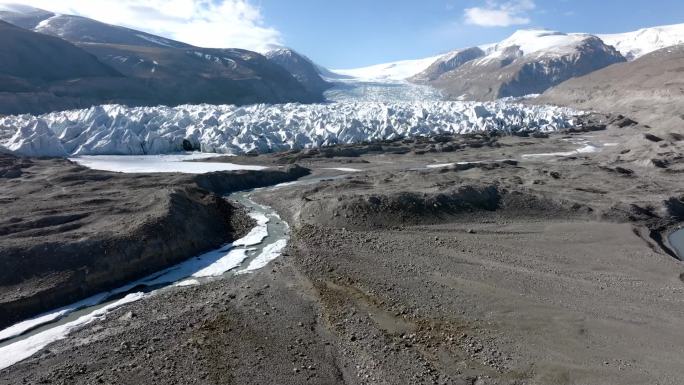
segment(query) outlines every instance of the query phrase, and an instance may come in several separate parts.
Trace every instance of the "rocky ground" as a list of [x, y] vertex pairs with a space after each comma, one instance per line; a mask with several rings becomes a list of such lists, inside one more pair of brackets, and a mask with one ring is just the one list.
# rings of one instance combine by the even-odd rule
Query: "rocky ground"
[[305, 170], [292, 168], [286, 171], [218, 173], [196, 176], [169, 174], [145, 175], [128, 175], [90, 170], [63, 159], [24, 159], [0, 154], [0, 294], [0, 328], [33, 315], [75, 302], [93, 294], [116, 287], [184, 260], [191, 256], [213, 249], [243, 234], [251, 225], [251, 219], [220, 196], [228, 192], [292, 180], [305, 174]]
[[[684, 221], [682, 139], [675, 131], [654, 138], [647, 128], [615, 117], [594, 117], [592, 123], [573, 131], [544, 137], [493, 137], [435, 138], [266, 156], [237, 158], [229, 160], [274, 165], [296, 162], [314, 171], [310, 182], [259, 191], [254, 198], [273, 206], [293, 228], [287, 253], [264, 269], [195, 287], [167, 289], [145, 300], [126, 306], [80, 330], [32, 358], [0, 372], [0, 383], [109, 384], [147, 383], [188, 384], [680, 384], [684, 374], [680, 359], [684, 350], [684, 309], [681, 305], [684, 270], [664, 237]], [[592, 144], [599, 152], [580, 153], [573, 150]], [[565, 156], [529, 156], [561, 152]]]

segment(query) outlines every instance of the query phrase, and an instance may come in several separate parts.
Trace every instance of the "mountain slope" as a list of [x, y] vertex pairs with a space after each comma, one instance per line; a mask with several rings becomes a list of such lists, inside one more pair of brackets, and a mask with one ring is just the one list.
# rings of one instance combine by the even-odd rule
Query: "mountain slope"
[[633, 32], [614, 34], [606, 34], [598, 35], [606, 44], [614, 46], [619, 51], [629, 60], [633, 60], [654, 51], [664, 48], [680, 44], [684, 44], [684, 24], [679, 24], [675, 25], [661, 26], [641, 29]]
[[[111, 25], [80, 17], [54, 14], [26, 6], [11, 5], [0, 7], [0, 17], [36, 31], [22, 30], [33, 39], [48, 38], [58, 40], [53, 35], [66, 38], [79, 47], [84, 54], [108, 68], [119, 77], [118, 81], [106, 76], [93, 80], [84, 80], [82, 76], [71, 76], [78, 81], [46, 84], [39, 90], [26, 87], [25, 82], [13, 78], [6, 81], [5, 91], [15, 91], [14, 95], [5, 93], [0, 98], [0, 113], [40, 113], [63, 109], [88, 107], [95, 104], [116, 103], [131, 105], [175, 105], [193, 103], [236, 104], [301, 102], [306, 103], [323, 101], [322, 92], [310, 92], [285, 69], [254, 52], [234, 49], [204, 49], [136, 31]], [[43, 54], [39, 51], [28, 49], [38, 60], [48, 64], [55, 60], [66, 60], [61, 53]], [[27, 67], [24, 76], [28, 78], [42, 78], [50, 69]], [[24, 42], [15, 44], [29, 47]]]
[[25, 29], [49, 35], [55, 36], [74, 43], [100, 43], [137, 46], [156, 47], [189, 48], [190, 45], [128, 28], [117, 26], [78, 16], [57, 14], [39, 9], [21, 5], [11, 4], [7, 5], [0, 5], [0, 19]]
[[321, 76], [320, 69], [308, 58], [289, 48], [280, 48], [267, 52], [265, 55], [269, 60], [281, 66], [294, 76], [309, 92], [316, 94], [320, 94], [332, 87], [332, 84], [324, 80]]
[[235, 49], [221, 49], [191, 48], [185, 49], [98, 44], [80, 44], [83, 48], [128, 77], [141, 80], [153, 94], [154, 103], [147, 103], [143, 105], [160, 104], [170, 105], [207, 103], [214, 104], [236, 104], [240, 105], [257, 103], [312, 102], [322, 100], [320, 94], [309, 92], [286, 70], [259, 54], [250, 51]]
[[439, 58], [434, 62], [425, 70], [409, 79], [412, 81], [419, 82], [429, 82], [437, 79], [444, 74], [457, 69], [470, 61], [477, 59], [486, 55], [485, 51], [478, 47], [474, 47], [466, 49], [454, 51]]
[[586, 74], [613, 64], [626, 61], [621, 54], [594, 36], [581, 34], [566, 34], [558, 32], [541, 30], [525, 30], [516, 32], [512, 36], [487, 50], [487, 55], [467, 62], [450, 71], [444, 73], [428, 83], [442, 90], [451, 98], [479, 100], [492, 100], [504, 97], [515, 97], [540, 93], [568, 79]]
[[121, 76], [118, 72], [97, 60], [94, 56], [75, 46], [63, 40], [49, 36], [37, 34], [1, 21], [0, 23], [0, 76], [25, 79], [29, 82], [54, 81], [79, 78]]
[[576, 107], [582, 109], [615, 112], [620, 112], [640, 122], [654, 126], [680, 130], [684, 125], [684, 44], [659, 50], [643, 56], [631, 62], [614, 65], [579, 78], [569, 80], [549, 90], [534, 101], [538, 103], [550, 103]]

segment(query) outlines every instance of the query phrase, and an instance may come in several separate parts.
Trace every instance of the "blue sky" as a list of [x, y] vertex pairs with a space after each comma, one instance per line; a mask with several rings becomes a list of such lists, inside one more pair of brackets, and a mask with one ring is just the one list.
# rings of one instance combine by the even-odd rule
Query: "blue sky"
[[251, 49], [262, 52], [273, 45], [286, 45], [306, 54], [316, 62], [333, 69], [350, 68], [392, 61], [427, 57], [455, 49], [499, 41], [520, 28], [545, 28], [568, 32], [608, 33], [626, 32], [649, 26], [684, 23], [684, 0], [58, 0], [0, 0], [0, 4], [9, 2], [29, 5], [60, 13], [81, 15], [105, 22], [129, 27], [204, 47]]
[[[349, 68], [397, 60], [425, 57], [458, 48], [501, 40], [518, 29], [540, 27], [569, 32], [611, 33], [629, 31], [644, 27], [667, 24], [684, 23], [684, 0], [553, 0], [493, 1], [471, 0], [346, 0], [342, 1], [320, 0], [258, 0], [255, 4], [260, 7], [265, 23], [279, 31], [285, 44], [303, 52], [322, 65], [332, 68]], [[511, 18], [500, 20], [497, 26], [481, 26], [474, 22], [487, 24], [487, 13], [479, 14], [485, 19], [468, 21], [466, 10], [473, 8], [517, 13]]]

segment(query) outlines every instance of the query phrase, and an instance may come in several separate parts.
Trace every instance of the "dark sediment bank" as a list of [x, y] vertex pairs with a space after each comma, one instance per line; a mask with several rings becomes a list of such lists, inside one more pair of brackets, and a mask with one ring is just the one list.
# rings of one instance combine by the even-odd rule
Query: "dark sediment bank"
[[68, 304], [162, 269], [205, 251], [211, 250], [246, 233], [253, 224], [248, 216], [221, 196], [231, 192], [290, 181], [307, 174], [308, 170], [295, 166], [282, 170], [222, 172], [192, 176], [176, 174], [122, 174], [90, 170], [61, 159], [27, 159], [0, 155], [0, 183], [2, 190], [0, 214], [0, 328], [39, 313]]

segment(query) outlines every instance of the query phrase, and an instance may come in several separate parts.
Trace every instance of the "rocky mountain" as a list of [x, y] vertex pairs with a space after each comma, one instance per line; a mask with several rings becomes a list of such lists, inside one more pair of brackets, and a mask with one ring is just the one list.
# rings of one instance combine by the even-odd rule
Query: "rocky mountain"
[[5, 92], [12, 91], [8, 87], [7, 81], [16, 84], [23, 83], [28, 89], [33, 85], [38, 85], [52, 81], [82, 78], [120, 76], [122, 75], [110, 67], [100, 62], [97, 58], [81, 49], [61, 39], [31, 32], [7, 23], [0, 21], [0, 75], [5, 81], [1, 89]]
[[[57, 15], [30, 7], [11, 5], [0, 8], [0, 18], [30, 29], [22, 29], [24, 40], [20, 41], [5, 37], [5, 46], [9, 49], [24, 49], [33, 56], [33, 62], [53, 63], [64, 62], [64, 67], [72, 67], [69, 63], [80, 62], [82, 56], [99, 63], [102, 68], [108, 68], [112, 74], [95, 79], [79, 72], [73, 74], [68, 83], [64, 80], [60, 83], [40, 84], [41, 89], [30, 89], [22, 86], [29, 79], [44, 77], [45, 68], [26, 66], [22, 77], [6, 80], [5, 92], [0, 95], [0, 114], [40, 113], [64, 109], [88, 107], [95, 104], [116, 103], [131, 105], [177, 105], [190, 103], [235, 104], [302, 102], [306, 103], [323, 101], [322, 93], [309, 91], [286, 70], [258, 53], [236, 49], [205, 49], [76, 16]], [[28, 40], [42, 41], [49, 37], [53, 41], [59, 40], [73, 49], [50, 53], [33, 49]], [[0, 73], [6, 77], [12, 73]], [[67, 38], [74, 46], [62, 39]]]
[[128, 28], [107, 24], [80, 16], [56, 14], [51, 12], [27, 6], [15, 4], [0, 5], [0, 19], [20, 27], [45, 34], [55, 36], [74, 43], [97, 43], [153, 47], [190, 48], [190, 45]]
[[103, 63], [90, 53], [61, 39], [29, 31], [0, 21], [0, 97], [0, 114], [12, 114], [30, 112], [39, 112], [80, 107], [103, 101], [114, 100], [122, 88], [131, 93], [145, 91], [126, 78], [119, 72]]
[[328, 89], [332, 87], [332, 84], [324, 80], [321, 76], [321, 69], [308, 58], [292, 49], [288, 48], [279, 48], [274, 50], [269, 51], [265, 55], [269, 60], [281, 66], [289, 72], [310, 92], [314, 94], [321, 94]]
[[681, 134], [684, 123], [684, 44], [662, 49], [643, 56], [631, 62], [614, 65], [581, 77], [569, 80], [549, 90], [535, 100], [535, 103], [550, 103], [575, 107], [585, 110], [620, 112], [641, 123], [665, 129], [677, 129]]
[[[596, 36], [581, 34], [566, 34], [558, 32], [542, 30], [524, 30], [515, 33], [507, 39], [488, 48], [485, 56], [477, 57], [478, 49], [466, 50], [469, 54], [459, 58], [458, 52], [453, 63], [455, 69], [440, 74], [440, 63], [436, 63], [431, 72], [423, 72], [416, 76], [417, 79], [427, 79], [427, 83], [444, 91], [449, 98], [472, 100], [492, 100], [505, 97], [517, 97], [532, 94], [538, 94], [568, 79], [584, 75], [613, 64], [626, 61], [624, 57], [615, 49], [605, 44]], [[448, 64], [442, 67], [448, 69]]]
[[681, 44], [684, 44], [684, 24], [677, 24], [675, 25], [661, 26], [641, 29], [636, 31], [617, 34], [608, 34], [596, 35], [600, 38], [607, 44], [613, 46], [621, 52], [623, 56], [629, 60], [633, 60], [642, 56], [660, 49]]
[[612, 64], [634, 59], [662, 48], [684, 43], [684, 24], [647, 28], [628, 33], [595, 35], [585, 34], [567, 34], [550, 31], [519, 31], [502, 42], [452, 51], [446, 54], [428, 58], [387, 63], [359, 68], [334, 71], [354, 79], [390, 82], [408, 80], [415, 83], [432, 85], [445, 90], [448, 97], [470, 99], [486, 99], [542, 92], [550, 87], [570, 78], [583, 75]]
[[466, 49], [454, 51], [439, 58], [426, 69], [410, 78], [411, 81], [419, 82], [426, 82], [435, 81], [444, 74], [459, 68], [468, 62], [482, 57], [486, 55], [485, 51], [478, 47], [475, 47]]

